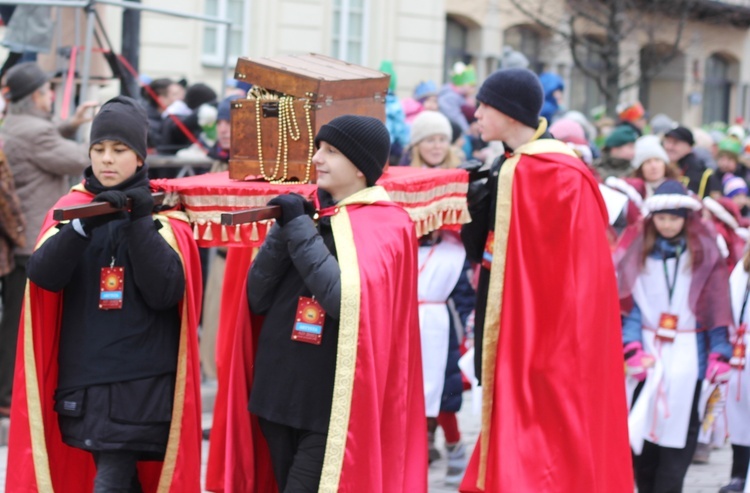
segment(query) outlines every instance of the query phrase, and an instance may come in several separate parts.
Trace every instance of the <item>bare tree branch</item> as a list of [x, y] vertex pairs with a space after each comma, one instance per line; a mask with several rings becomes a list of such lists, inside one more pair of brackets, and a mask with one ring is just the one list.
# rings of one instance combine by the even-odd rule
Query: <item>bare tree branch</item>
[[[526, 0], [510, 0], [510, 4], [534, 23], [551, 33], [556, 33], [568, 46], [575, 66], [584, 76], [594, 81], [597, 88], [607, 101], [607, 108], [612, 112], [618, 100], [620, 92], [647, 82], [662, 71], [679, 56], [688, 19], [695, 14], [696, 0], [601, 0], [565, 0], [565, 12], [550, 8], [543, 2], [532, 3]], [[621, 62], [620, 57], [623, 43], [644, 31], [650, 40], [640, 54], [646, 57], [641, 62], [641, 78], [625, 83], [620, 81], [623, 75], [639, 62], [640, 56]], [[663, 25], [654, 23], [654, 18], [658, 16], [664, 19], [665, 15], [677, 20], [676, 31], [665, 46], [656, 42], [657, 36], [663, 29]], [[731, 16], [737, 14], [733, 9], [727, 9], [723, 20], [732, 22]], [[601, 66], [591, 67], [590, 57], [601, 61]]]

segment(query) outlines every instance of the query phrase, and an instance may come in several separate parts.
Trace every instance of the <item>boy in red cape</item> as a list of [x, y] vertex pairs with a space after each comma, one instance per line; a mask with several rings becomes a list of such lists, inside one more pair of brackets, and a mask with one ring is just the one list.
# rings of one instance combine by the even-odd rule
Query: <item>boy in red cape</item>
[[104, 105], [92, 124], [90, 154], [92, 166], [86, 170], [84, 182], [58, 201], [56, 208], [102, 200], [123, 211], [129, 198], [133, 201], [129, 212], [119, 212], [57, 224], [48, 213], [35, 250], [28, 263], [29, 278], [20, 329], [10, 436], [6, 492], [102, 492], [107, 491], [200, 492], [200, 395], [196, 327], [200, 304], [200, 265], [192, 233], [184, 215], [172, 211], [151, 215], [154, 207], [144, 162], [148, 124], [144, 110], [132, 99], [118, 96]]
[[249, 408], [257, 418], [268, 449], [278, 491], [375, 493], [404, 492], [425, 493], [427, 489], [427, 463], [416, 286], [417, 270], [415, 228], [406, 211], [393, 204], [383, 188], [374, 186], [388, 158], [389, 136], [384, 124], [375, 118], [349, 115], [336, 118], [321, 128], [314, 142], [319, 149], [313, 159], [318, 175], [320, 210], [317, 224], [312, 220], [313, 205], [297, 194], [281, 195], [268, 204], [281, 206], [282, 215], [269, 233], [249, 272], [247, 290], [250, 307], [255, 314], [265, 315], [257, 342]]
[[482, 265], [477, 293], [475, 363], [483, 385], [482, 430], [461, 487], [461, 492], [524, 492], [567, 493], [578, 491], [633, 493], [633, 478], [628, 438], [617, 286], [605, 232], [607, 225], [607, 213], [597, 185], [590, 172], [568, 147], [545, 132], [546, 120], [538, 118], [544, 95], [536, 75], [525, 69], [503, 69], [492, 74], [479, 89], [477, 117], [484, 141], [502, 140], [507, 152], [492, 166], [488, 185], [472, 184], [468, 193], [472, 222], [461, 229], [468, 257]]

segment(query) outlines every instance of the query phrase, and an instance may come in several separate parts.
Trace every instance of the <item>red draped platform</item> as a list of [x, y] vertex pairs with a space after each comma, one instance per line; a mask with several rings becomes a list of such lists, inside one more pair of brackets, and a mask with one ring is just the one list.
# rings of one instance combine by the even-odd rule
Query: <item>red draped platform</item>
[[[229, 248], [216, 344], [216, 359], [218, 384], [206, 478], [206, 490], [225, 493], [273, 493], [277, 490], [270, 471], [268, 451], [257, 425], [257, 420], [247, 411], [257, 334], [260, 326], [257, 320], [251, 321], [246, 298], [246, 277], [254, 253], [264, 240], [272, 220], [229, 227], [220, 225], [221, 213], [260, 207], [277, 195], [294, 192], [310, 198], [316, 193], [316, 185], [275, 185], [262, 181], [232, 181], [226, 172], [167, 180], [152, 180], [152, 185], [167, 192], [166, 202], [170, 204], [181, 203], [192, 223], [194, 236], [200, 246], [224, 246], [245, 248]], [[393, 167], [377, 182], [387, 190], [393, 202], [403, 206], [414, 222], [418, 236], [440, 228], [456, 229], [470, 220], [466, 204], [468, 174], [462, 170], [441, 170]]]
[[[269, 200], [278, 195], [293, 192], [311, 198], [316, 190], [315, 184], [291, 185], [276, 185], [261, 181], [233, 181], [225, 172], [174, 179], [152, 180], [152, 185], [168, 193], [166, 201], [171, 204], [181, 202], [193, 226], [194, 236], [200, 246], [261, 246], [271, 222], [265, 221], [237, 226], [221, 226], [220, 213], [245, 210], [266, 205]], [[462, 170], [440, 170], [405, 167], [391, 167], [377, 183], [386, 189], [393, 201], [405, 208], [415, 222], [418, 236], [442, 227], [456, 227], [470, 220], [466, 205], [466, 193], [468, 186], [468, 174]]]

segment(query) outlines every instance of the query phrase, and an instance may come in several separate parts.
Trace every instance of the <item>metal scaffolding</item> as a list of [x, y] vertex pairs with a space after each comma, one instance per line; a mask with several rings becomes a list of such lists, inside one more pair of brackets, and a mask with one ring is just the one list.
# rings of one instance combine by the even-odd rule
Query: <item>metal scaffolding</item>
[[[222, 81], [227, 81], [230, 37], [232, 21], [209, 16], [144, 5], [140, 3], [129, 1], [105, 0], [71, 1], [61, 0], [0, 0], [0, 5], [18, 5], [43, 6], [69, 8], [82, 8], [86, 13], [84, 56], [81, 78], [81, 87], [79, 95], [79, 101], [86, 101], [88, 90], [90, 84], [91, 60], [96, 22], [96, 14], [95, 7], [99, 4], [134, 10], [150, 12], [169, 16], [196, 20], [225, 26], [225, 34], [224, 53], [222, 69]], [[221, 96], [224, 97], [225, 85], [222, 83]], [[76, 23], [76, 39], [79, 39], [78, 32], [78, 23]]]

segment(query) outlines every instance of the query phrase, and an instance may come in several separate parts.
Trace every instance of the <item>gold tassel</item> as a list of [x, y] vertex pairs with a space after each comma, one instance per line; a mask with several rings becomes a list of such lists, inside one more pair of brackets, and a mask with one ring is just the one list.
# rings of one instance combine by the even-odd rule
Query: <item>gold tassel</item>
[[468, 211], [468, 209], [464, 208], [461, 211], [458, 223], [461, 224], [465, 224], [470, 222], [471, 221], [471, 217]]
[[212, 223], [211, 222], [207, 222], [205, 226], [206, 226], [206, 230], [205, 231], [202, 239], [205, 241], [212, 241], [213, 239], [212, 229], [211, 227]]
[[222, 225], [221, 228], [221, 239], [222, 243], [227, 243], [228, 241], [228, 233], [226, 225]]
[[259, 234], [258, 229], [257, 222], [252, 222], [252, 227], [250, 239], [251, 241], [256, 242], [259, 240]]
[[235, 225], [234, 228], [235, 233], [234, 238], [234, 240], [236, 243], [240, 243], [241, 241], [241, 225]]
[[199, 227], [197, 223], [195, 223], [193, 227], [193, 232], [194, 240], [198, 241], [200, 237], [199, 234]]

